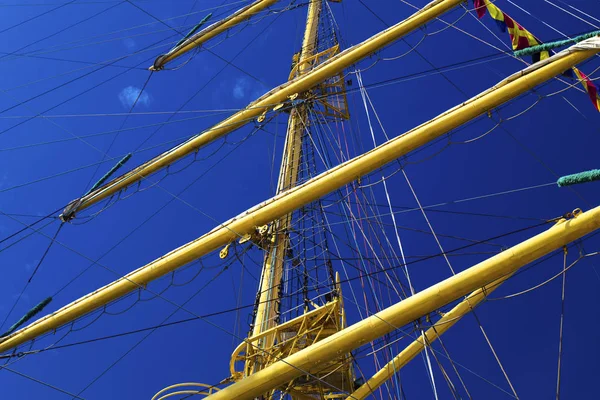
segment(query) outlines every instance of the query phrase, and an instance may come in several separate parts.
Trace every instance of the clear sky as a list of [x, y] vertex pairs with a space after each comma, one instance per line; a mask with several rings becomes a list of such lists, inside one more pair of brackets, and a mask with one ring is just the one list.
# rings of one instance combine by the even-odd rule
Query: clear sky
[[[258, 131], [252, 123], [152, 178], [159, 184], [131, 188], [109, 207], [91, 209], [61, 229], [45, 259], [39, 264], [60, 224], [55, 211], [81, 195], [122, 156], [133, 151], [127, 170], [206, 129], [288, 79], [292, 56], [300, 48], [307, 6], [300, 0], [284, 12], [266, 13], [228, 34], [174, 69], [150, 74], [147, 68], [181, 36], [211, 11], [213, 22], [249, 2], [226, 0], [98, 0], [0, 0], [0, 71], [0, 251], [4, 288], [0, 293], [0, 320], [4, 330], [48, 295], [54, 299], [43, 313], [51, 312], [186, 243], [273, 195], [288, 114], [282, 113]], [[448, 263], [457, 273], [551, 226], [538, 224], [579, 207], [585, 211], [599, 204], [600, 182], [559, 189], [554, 183], [561, 175], [599, 168], [600, 116], [584, 93], [565, 79], [552, 81], [401, 160], [406, 176], [395, 163], [368, 177], [379, 205], [370, 210], [354, 210], [357, 219], [383, 213], [381, 226], [356, 243], [363, 257], [385, 234], [399, 252], [381, 178], [383, 172], [406, 256], [413, 285], [418, 292], [452, 274]], [[0, 375], [3, 399], [69, 399], [63, 391], [88, 399], [148, 399], [163, 387], [180, 382], [217, 383], [229, 376], [230, 353], [247, 334], [252, 307], [224, 312], [254, 302], [262, 255], [255, 249], [223, 261], [213, 254], [131, 296], [18, 350], [25, 351], [74, 343], [215, 313], [207, 318], [11, 359]], [[460, 7], [442, 17], [455, 28], [436, 21], [348, 70], [350, 122], [329, 124], [319, 140], [340, 139], [345, 158], [374, 147], [355, 71], [360, 73], [372, 106], [368, 107], [376, 143], [397, 136], [482, 91], [526, 65], [507, 55], [508, 35], [500, 32], [488, 15], [480, 21]], [[461, 398], [469, 398], [453, 367], [473, 398], [504, 399], [514, 395], [479, 327], [483, 328], [520, 399], [552, 398], [556, 391], [562, 276], [537, 289], [517, 297], [487, 302], [444, 335], [445, 348], [435, 345], [437, 361], [430, 352], [437, 398], [454, 398], [437, 362], [441, 362]], [[600, 277], [595, 257], [587, 257], [566, 273], [561, 390], [563, 398], [596, 398], [600, 351], [595, 333], [600, 327]], [[600, 6], [597, 0], [496, 0], [496, 5], [545, 42], [600, 29]], [[345, 0], [329, 3], [344, 49], [409, 16], [415, 10], [404, 0]], [[358, 279], [361, 267], [383, 279], [381, 271], [354, 261], [333, 263], [342, 276], [349, 323], [399, 300], [393, 287]], [[418, 356], [378, 398], [435, 399], [425, 359]], [[500, 298], [540, 284], [563, 270], [561, 252], [509, 280], [491, 297]], [[593, 236], [569, 250], [567, 263], [600, 249], [600, 240]], [[357, 351], [360, 373], [368, 377], [375, 371], [371, 345]], [[377, 353], [379, 363], [408, 345], [410, 336]], [[422, 258], [471, 243], [503, 236], [445, 257]], [[327, 162], [316, 160], [317, 171], [339, 162], [339, 155], [329, 143]], [[598, 77], [598, 57], [578, 67], [592, 78]], [[330, 223], [342, 230], [345, 218], [332, 210]], [[47, 215], [34, 229], [12, 234]], [[414, 194], [423, 206], [432, 206], [423, 218]], [[387, 268], [401, 274], [398, 265], [388, 260]], [[291, 3], [283, 0], [272, 9], [280, 11]], [[352, 252], [342, 249], [337, 255], [350, 258]], [[390, 342], [404, 334], [398, 331], [386, 339]], [[426, 5], [426, 0], [411, 0], [416, 7]], [[347, 225], [359, 229], [359, 220]]]

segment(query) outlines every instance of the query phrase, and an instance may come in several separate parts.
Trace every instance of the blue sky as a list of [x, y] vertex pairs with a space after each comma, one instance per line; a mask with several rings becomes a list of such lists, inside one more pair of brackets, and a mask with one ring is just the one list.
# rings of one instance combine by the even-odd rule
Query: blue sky
[[[275, 14], [237, 30], [178, 69], [155, 73], [148, 82], [148, 65], [180, 38], [148, 13], [185, 32], [211, 11], [215, 20], [245, 3], [217, 0], [135, 1], [146, 13], [126, 2], [78, 0], [29, 22], [23, 22], [58, 6], [61, 2], [0, 2], [2, 40], [0, 111], [0, 211], [0, 237], [6, 237], [78, 197], [120, 157], [133, 151], [129, 169], [216, 123], [288, 78], [292, 56], [300, 47], [306, 6]], [[589, 183], [570, 190], [552, 185], [560, 175], [598, 168], [595, 149], [600, 145], [599, 116], [584, 93], [573, 89], [549, 97], [566, 86], [556, 80], [495, 110], [492, 117], [504, 119], [500, 127], [472, 142], [496, 124], [486, 115], [432, 146], [401, 159], [421, 205], [441, 205], [426, 214], [446, 251], [466, 244], [455, 237], [481, 240], [528, 227], [580, 207], [585, 210], [598, 205], [599, 183]], [[46, 311], [52, 311], [200, 236], [222, 222], [273, 195], [288, 114], [282, 113], [263, 129], [253, 133], [253, 123], [229, 135], [227, 143], [215, 143], [169, 169], [169, 173], [157, 186], [141, 191], [132, 189], [94, 218], [82, 218], [65, 226], [3, 327], [7, 327], [47, 295], [55, 298]], [[246, 309], [159, 329], [135, 347], [144, 333], [33, 354], [8, 365], [11, 369], [64, 390], [87, 398], [149, 398], [164, 386], [189, 380], [213, 384], [227, 377], [230, 353], [247, 331], [251, 309]], [[488, 16], [480, 23], [459, 8], [443, 17], [474, 37], [436, 22], [358, 64], [366, 90], [388, 136], [397, 136], [482, 91], [525, 65], [505, 55], [508, 36], [498, 32]], [[522, 296], [484, 303], [476, 313], [520, 398], [550, 398], [555, 393], [561, 285], [560, 278]], [[562, 380], [562, 398], [594, 398], [600, 348], [593, 334], [600, 326], [600, 276], [595, 258], [580, 261], [567, 273]], [[184, 307], [199, 316], [253, 303], [261, 253], [255, 250], [244, 255], [245, 269], [234, 259], [228, 268], [213, 254], [170, 277], [154, 282], [150, 288], [157, 293], [174, 282], [163, 296], [179, 306], [200, 290]], [[444, 336], [444, 342], [473, 398], [505, 399], [511, 391], [473, 316], [468, 316]], [[520, 9], [507, 0], [498, 0], [496, 4], [544, 42], [589, 31], [600, 25], [600, 6], [594, 0], [518, 2]], [[144, 328], [191, 316], [144, 291], [108, 307], [104, 313], [77, 322], [61, 345]], [[4, 321], [60, 224], [52, 219], [37, 226], [41, 231], [11, 245], [21, 235], [0, 244], [5, 286], [0, 295], [0, 316]], [[353, 45], [411, 14], [413, 8], [398, 0], [363, 1], [347, 0], [330, 5], [340, 30], [342, 47]], [[347, 144], [349, 157], [373, 147], [356, 76], [351, 74], [352, 85], [348, 98], [352, 121], [331, 125], [330, 133]], [[440, 251], [420, 210], [395, 215], [406, 256], [417, 259]], [[458, 272], [543, 230], [545, 225], [507, 236], [448, 258]], [[4, 369], [0, 381], [8, 399], [62, 399], [70, 396]], [[534, 286], [558, 273], [564, 265], [560, 254], [515, 276], [493, 295], [499, 298]], [[373, 293], [357, 277], [356, 269], [349, 268], [350, 283], [343, 286], [350, 323], [375, 308]], [[400, 375], [407, 399], [434, 398], [423, 358], [416, 358]], [[412, 282], [418, 291], [452, 275], [444, 258], [436, 257], [410, 266]], [[393, 206], [415, 208], [417, 202], [397, 164], [383, 168]], [[19, 350], [40, 349], [55, 343], [67, 331], [59, 331]], [[453, 398], [438, 367], [433, 368], [439, 398]], [[579, 67], [594, 79], [600, 62], [595, 58]], [[367, 376], [375, 370], [372, 356], [360, 358], [361, 371]], [[600, 251], [597, 237], [584, 241], [584, 252]], [[395, 238], [389, 216], [382, 216], [388, 225], [377, 234]], [[376, 122], [373, 131], [378, 144], [386, 138]], [[386, 204], [381, 183], [373, 187], [378, 200]], [[390, 347], [395, 353], [409, 343], [406, 338]], [[388, 305], [398, 300], [381, 294], [381, 304]], [[353, 303], [352, 290], [361, 294], [359, 305]], [[575, 261], [579, 249], [573, 248], [567, 261]], [[183, 106], [182, 111], [165, 124], [171, 113]], [[374, 182], [381, 178], [381, 170], [368, 178]], [[448, 372], [453, 369], [447, 360], [440, 360]], [[133, 114], [125, 117], [138, 96]], [[399, 57], [420, 42], [416, 50]]]

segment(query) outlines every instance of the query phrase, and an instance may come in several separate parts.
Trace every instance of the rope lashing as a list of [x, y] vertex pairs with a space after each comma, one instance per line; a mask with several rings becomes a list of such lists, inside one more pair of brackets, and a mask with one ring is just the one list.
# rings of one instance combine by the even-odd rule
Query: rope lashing
[[559, 187], [569, 186], [572, 185], [589, 182], [600, 180], [600, 170], [596, 169], [569, 175], [564, 176], [558, 179], [557, 183]]
[[103, 176], [98, 180], [86, 194], [86, 195], [92, 192], [102, 185], [105, 182], [119, 169], [132, 157], [132, 153], [130, 153], [125, 156], [114, 166]]
[[177, 48], [194, 34], [212, 17], [212, 13], [210, 13], [206, 16], [196, 25], [173, 47], [173, 49]]
[[600, 30], [598, 30], [583, 34], [575, 37], [571, 39], [560, 40], [526, 48], [519, 50], [514, 51], [514, 55], [517, 57], [522, 57], [527, 55], [531, 55], [539, 53], [543, 51], [547, 51], [555, 48], [564, 46], [580, 42], [587, 39], [600, 35]]
[[24, 324], [40, 312], [52, 301], [52, 297], [48, 297], [34, 307], [30, 310], [20, 319], [14, 324], [4, 333], [0, 337], [5, 337], [9, 335], [15, 331]]

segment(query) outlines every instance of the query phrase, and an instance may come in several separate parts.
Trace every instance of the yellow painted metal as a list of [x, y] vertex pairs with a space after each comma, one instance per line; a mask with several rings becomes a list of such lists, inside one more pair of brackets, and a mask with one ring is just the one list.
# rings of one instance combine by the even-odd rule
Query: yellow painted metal
[[[231, 380], [236, 381], [242, 380], [253, 373], [250, 369], [254, 364], [247, 361], [257, 358], [264, 359], [260, 361], [266, 366], [273, 363], [334, 334], [346, 328], [343, 298], [338, 274], [336, 274], [336, 296], [332, 296], [332, 300], [321, 306], [313, 304], [314, 308], [295, 318], [285, 322], [255, 336], [250, 337], [240, 344], [233, 352], [230, 363]], [[350, 352], [336, 356], [334, 360], [321, 364], [317, 375], [318, 379], [310, 377], [300, 382], [296, 381], [289, 383], [283, 391], [291, 394], [295, 397], [309, 396], [319, 394], [326, 394], [325, 398], [331, 399], [335, 398], [340, 399], [344, 398], [346, 393], [353, 388], [354, 376], [351, 366], [352, 360]], [[272, 346], [268, 348], [263, 348], [259, 345], [266, 337], [271, 337]], [[244, 363], [244, 370], [237, 370], [240, 362]], [[334, 391], [332, 387], [340, 389]]]
[[[213, 385], [191, 382], [186, 382], [172, 385], [165, 388], [161, 390], [153, 396], [151, 400], [163, 400], [171, 397], [184, 395], [185, 394], [197, 396], [207, 396], [221, 390]], [[180, 388], [188, 388], [187, 390], [171, 391], [174, 389], [178, 389]], [[188, 389], [192, 387], [198, 388], [194, 390]]]
[[[330, 117], [335, 120], [340, 120], [349, 119], [349, 114], [347, 102], [345, 76], [342, 71], [336, 75], [320, 83], [311, 89], [311, 95], [309, 99], [314, 99], [313, 104], [313, 112], [321, 114], [326, 117]], [[317, 65], [323, 63], [339, 54], [340, 48], [338, 43], [333, 46], [310, 57], [298, 60], [292, 69], [289, 80], [292, 80], [301, 74], [300, 73], [308, 67], [312, 68]], [[318, 103], [323, 108], [315, 107]]]
[[[265, 364], [269, 364], [278, 360], [282, 354], [286, 356], [290, 354], [294, 350], [296, 343], [299, 339], [308, 340], [305, 336], [314, 331], [318, 331], [324, 322], [329, 322], [333, 325], [342, 323], [339, 321], [341, 312], [340, 309], [341, 302], [337, 299], [334, 300], [322, 306], [309, 311], [295, 318], [273, 327], [261, 333], [250, 337], [236, 347], [232, 354], [230, 365], [230, 369], [231, 377], [237, 381], [243, 379], [254, 372], [248, 364], [246, 360], [259, 356], [265, 359]], [[260, 343], [266, 338], [271, 338], [270, 343], [278, 342], [276, 348], [263, 349]], [[244, 370], [237, 370], [239, 361], [245, 361]]]
[[600, 228], [600, 207], [595, 208], [561, 224], [555, 225], [549, 229], [499, 254], [432, 286], [345, 329], [260, 371], [245, 379], [235, 383], [219, 392], [207, 398], [211, 400], [232, 399], [242, 400], [255, 398], [296, 378], [319, 370], [319, 365], [374, 340], [463, 296], [472, 291], [485, 286], [514, 272], [525, 265], [595, 230]]
[[[292, 220], [292, 212], [272, 223], [273, 239], [265, 249], [265, 256], [259, 289], [259, 301], [250, 337], [236, 349], [230, 365], [232, 376], [236, 380], [243, 379], [265, 368], [278, 360], [296, 352], [345, 328], [343, 301], [337, 299], [311, 312], [306, 306], [302, 315], [279, 326], [280, 286], [289, 245], [289, 231]], [[309, 127], [309, 105], [299, 104], [291, 109], [278, 182], [277, 195], [296, 186], [302, 157], [303, 136]], [[322, 365], [320, 376], [330, 385], [324, 384], [318, 379], [310, 379], [289, 384], [285, 391], [295, 399], [314, 398], [309, 395], [332, 393], [332, 387], [341, 389], [333, 396], [341, 396], [352, 388], [354, 377], [350, 360], [350, 354], [343, 354], [326, 365]], [[317, 54], [318, 32], [323, 0], [316, 0], [309, 3], [301, 51], [294, 56], [292, 69], [289, 80], [305, 75], [326, 60], [339, 52], [339, 44]], [[235, 360], [244, 360], [244, 371], [234, 371]], [[293, 94], [294, 98], [306, 99], [307, 92]], [[267, 393], [266, 397], [271, 398], [273, 393]], [[344, 83], [342, 75], [339, 79]]]
[[346, 398], [346, 400], [361, 400], [370, 395], [394, 375], [425, 348], [425, 344], [429, 345], [437, 339], [486, 298], [486, 297], [513, 274], [510, 274], [501, 278], [482, 288], [476, 290], [464, 300], [454, 307], [441, 318], [430, 328], [409, 345], [392, 360], [377, 372], [366, 382]]
[[[294, 56], [294, 62], [288, 80], [292, 81], [296, 78], [302, 75], [307, 71], [312, 69], [320, 64], [324, 61], [339, 53], [339, 43], [329, 48], [318, 53], [313, 53], [316, 47], [315, 43], [304, 43], [300, 57], [296, 58], [297, 55]], [[305, 46], [311, 46], [305, 51]], [[307, 29], [311, 28], [311, 25], [307, 25]]]
[[258, 13], [274, 4], [280, 0], [258, 0], [244, 7], [223, 19], [203, 29], [186, 40], [181, 46], [165, 55], [160, 57], [149, 69], [155, 71], [163, 69], [166, 64], [172, 61], [224, 32], [249, 19]]
[[72, 202], [63, 214], [63, 218], [67, 220], [73, 217], [76, 212], [80, 211], [109, 197], [132, 184], [139, 181], [217, 139], [237, 129], [286, 101], [292, 96], [305, 91], [321, 82], [338, 74], [346, 68], [388, 45], [463, 2], [463, 0], [434, 0], [425, 7], [405, 20], [340, 53], [309, 72], [289, 82], [282, 84], [248, 105], [245, 109], [240, 111], [214, 126], [170, 150], [148, 161], [129, 172], [112, 180], [96, 190], [83, 197]]
[[[598, 50], [577, 51], [560, 58], [554, 56], [544, 61], [544, 65], [529, 73], [503, 82], [479, 95], [398, 137], [394, 138], [371, 150], [323, 173], [298, 186], [257, 205], [236, 217], [220, 225], [197, 239], [178, 248], [154, 261], [46, 316], [0, 340], [0, 352], [4, 352], [78, 318], [170, 272], [231, 242], [242, 235], [255, 231], [256, 227], [264, 225], [353, 181], [437, 138], [451, 130], [525, 92], [596, 54]], [[577, 222], [590, 211], [578, 217], [573, 223], [569, 222], [557, 226], [580, 226]], [[573, 235], [567, 235], [565, 243], [571, 241]], [[532, 247], [532, 255], [538, 251]], [[590, 214], [598, 214], [596, 209]]]
[[[253, 328], [252, 336], [256, 336], [276, 325], [279, 305], [279, 284], [282, 276], [285, 256], [287, 251], [288, 237], [287, 233], [291, 223], [292, 214], [287, 214], [274, 223], [274, 239], [267, 247], [261, 279], [259, 302]], [[307, 124], [307, 107], [302, 105], [291, 110], [289, 118], [283, 157], [278, 182], [277, 194], [296, 186], [301, 156], [302, 136]], [[307, 13], [306, 25], [299, 58], [299, 73], [304, 75], [309, 69], [309, 65], [303, 62], [313, 57], [317, 44], [318, 29], [323, 0], [309, 2]], [[270, 348], [273, 344], [270, 336], [256, 344], [260, 348]], [[256, 366], [260, 370], [260, 365], [246, 366], [246, 371], [254, 371]], [[250, 358], [248, 363], [255, 363]]]
[[[252, 329], [252, 336], [258, 336], [260, 333], [268, 330], [276, 325], [277, 306], [279, 302], [279, 285], [281, 274], [279, 271], [282, 263], [282, 255], [274, 241], [267, 246], [261, 277], [261, 283], [259, 287], [259, 303], [254, 320], [254, 325]], [[267, 348], [271, 346], [270, 337], [265, 337], [258, 345], [262, 348]], [[283, 240], [282, 235], [278, 235], [277, 243], [283, 248]], [[249, 367], [245, 370], [253, 371], [254, 367]]]

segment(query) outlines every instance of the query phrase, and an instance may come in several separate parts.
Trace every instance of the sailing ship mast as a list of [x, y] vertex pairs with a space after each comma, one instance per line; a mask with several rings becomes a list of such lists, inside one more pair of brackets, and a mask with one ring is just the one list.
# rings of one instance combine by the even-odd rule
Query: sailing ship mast
[[[291, 223], [292, 215], [288, 214], [273, 223], [273, 237], [265, 250], [265, 260], [260, 283], [257, 309], [252, 334], [257, 335], [271, 328], [276, 325], [279, 303], [278, 294], [280, 290], [280, 282], [283, 272], [283, 263], [287, 252], [289, 237], [288, 233]], [[306, 106], [302, 104], [297, 107], [293, 107], [290, 111], [286, 138], [277, 188], [277, 194], [296, 186], [301, 158], [303, 133], [308, 123], [308, 114]], [[308, 68], [307, 60], [313, 56], [317, 46], [319, 21], [322, 5], [321, 1], [314, 1], [309, 3], [303, 42], [297, 62], [300, 66], [298, 74], [304, 74]], [[299, 93], [299, 97], [304, 95]], [[269, 344], [264, 344], [269, 348]]]
[[[345, 314], [340, 294], [336, 284], [330, 260], [326, 271], [332, 291], [325, 297], [322, 305], [318, 305], [309, 299], [309, 269], [306, 258], [301, 262], [298, 255], [292, 253], [302, 251], [297, 247], [293, 247], [290, 235], [294, 214], [288, 213], [266, 227], [259, 228], [257, 233], [267, 240], [262, 240], [265, 255], [253, 321], [248, 339], [233, 351], [231, 374], [234, 381], [242, 380], [267, 367], [277, 361], [330, 336], [346, 327]], [[295, 187], [299, 179], [301, 165], [311, 163], [303, 153], [304, 139], [311, 127], [309, 112], [320, 104], [324, 106], [323, 112], [334, 118], [345, 119], [348, 114], [345, 98], [344, 76], [340, 74], [307, 91], [295, 94], [290, 98], [295, 104], [289, 111], [288, 124], [276, 194], [279, 195]], [[320, 395], [326, 398], [338, 398], [353, 390], [354, 377], [350, 353], [346, 353], [326, 365], [322, 365], [316, 376], [300, 381], [292, 381], [281, 391], [291, 394], [293, 398], [312, 398]], [[311, 1], [308, 6], [305, 29], [301, 50], [294, 55], [290, 80], [304, 75], [339, 52], [339, 48], [334, 31], [328, 41], [319, 36], [324, 1]], [[303, 282], [303, 303], [292, 308], [302, 308], [302, 314], [281, 324], [282, 305], [280, 295], [284, 294], [283, 279], [286, 262], [292, 271], [304, 263]], [[244, 362], [243, 371], [235, 371], [235, 362]], [[311, 242], [316, 243], [314, 231]], [[311, 269], [322, 268], [314, 265]], [[297, 219], [306, 218], [305, 214]]]
[[[0, 340], [0, 351], [5, 352], [78, 318], [210, 252], [221, 249], [221, 257], [225, 258], [233, 241], [253, 242], [263, 248], [265, 253], [253, 324], [249, 336], [234, 352], [231, 362], [231, 386], [209, 395], [214, 399], [250, 399], [262, 396], [270, 397], [277, 391], [296, 399], [333, 398], [364, 398], [455, 323], [521, 267], [595, 230], [600, 228], [600, 206], [584, 213], [574, 213], [571, 220], [560, 219], [552, 228], [347, 328], [338, 278], [332, 279], [333, 289], [323, 306], [304, 304], [301, 316], [280, 322], [280, 285], [290, 248], [290, 232], [294, 211], [416, 149], [542, 83], [596, 54], [600, 49], [580, 47], [560, 53], [523, 70], [467, 101], [427, 122], [305, 182], [297, 183], [303, 155], [303, 137], [310, 124], [308, 113], [316, 101], [324, 101], [322, 96], [314, 96], [315, 91], [333, 90], [334, 95], [344, 94], [342, 70], [459, 4], [461, 0], [436, 0], [404, 21], [341, 53], [337, 45], [318, 52], [320, 18], [324, 1], [316, 0], [309, 3], [302, 48], [294, 61], [290, 81], [278, 87], [216, 126], [73, 202], [63, 213], [64, 221], [72, 220], [76, 213], [106, 198], [254, 119], [264, 119], [268, 112], [286, 109], [289, 113], [284, 152], [275, 196], [222, 224], [195, 240], [11, 334]], [[466, 295], [470, 295], [457, 305], [424, 334], [426, 344], [419, 338], [359, 388], [354, 386], [351, 353], [356, 348]], [[185, 40], [174, 53], [159, 57], [153, 68], [157, 70], [203, 41], [211, 38], [252, 15], [260, 7], [267, 7], [276, 1], [260, 0]], [[341, 118], [348, 114], [343, 102], [324, 104]], [[235, 368], [238, 361], [244, 364], [241, 371]]]

